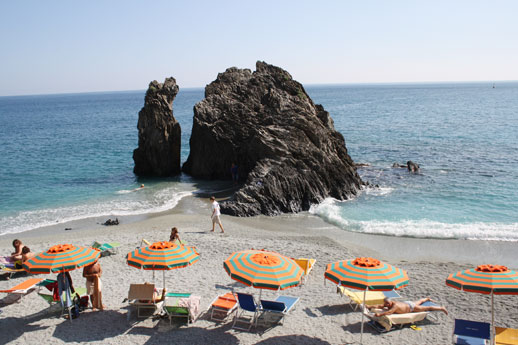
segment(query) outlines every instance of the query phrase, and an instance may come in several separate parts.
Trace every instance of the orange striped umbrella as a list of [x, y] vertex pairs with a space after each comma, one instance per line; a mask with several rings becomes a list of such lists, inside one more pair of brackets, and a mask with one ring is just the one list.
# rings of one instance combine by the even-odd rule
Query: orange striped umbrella
[[[330, 280], [339, 285], [359, 289], [364, 291], [363, 304], [363, 310], [365, 307], [366, 290], [381, 291], [388, 291], [401, 288], [408, 285], [408, 275], [405, 271], [389, 264], [372, 258], [364, 257], [348, 260], [328, 264], [324, 275], [326, 279]], [[364, 314], [362, 311], [362, 317], [360, 343], [362, 342]]]
[[62, 245], [56, 245], [52, 247], [45, 252], [40, 253], [24, 262], [23, 267], [27, 272], [34, 274], [42, 274], [57, 273], [69, 271], [91, 264], [98, 260], [100, 256], [100, 251], [88, 247], [76, 246], [69, 244], [64, 244]]
[[165, 270], [171, 270], [188, 266], [199, 260], [199, 256], [194, 247], [182, 245], [170, 242], [157, 242], [145, 247], [139, 248], [127, 254], [127, 265], [140, 269], [149, 270], [164, 270], [164, 288], [165, 286]]
[[303, 274], [303, 271], [297, 263], [292, 259], [278, 253], [261, 250], [254, 250], [253, 249], [232, 253], [224, 262], [224, 268], [231, 278], [244, 284], [255, 288], [277, 290], [281, 290], [299, 285]]
[[505, 266], [495, 265], [481, 265], [476, 268], [469, 269], [452, 274], [450, 274], [446, 280], [446, 285], [461, 290], [485, 294], [491, 294], [491, 302], [492, 326], [494, 323], [494, 299], [493, 295], [518, 295], [518, 272], [509, 269]]

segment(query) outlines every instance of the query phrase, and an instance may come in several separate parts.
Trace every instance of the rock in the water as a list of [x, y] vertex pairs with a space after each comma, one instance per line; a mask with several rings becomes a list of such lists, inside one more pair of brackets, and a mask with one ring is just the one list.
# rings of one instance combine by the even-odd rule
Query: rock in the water
[[205, 88], [205, 99], [195, 105], [189, 157], [182, 169], [194, 177], [208, 179], [231, 179], [230, 166], [235, 162], [239, 167], [239, 180], [245, 184], [228, 200], [220, 204], [223, 213], [240, 216], [271, 215], [308, 210], [312, 204], [319, 203], [327, 197], [333, 197], [342, 200], [351, 197], [360, 189], [362, 182], [347, 151], [343, 136], [334, 129], [333, 120], [321, 105], [315, 105], [299, 82], [294, 81], [289, 73], [280, 68], [257, 61], [255, 73], [245, 69], [229, 68]]
[[181, 173], [180, 160], [181, 136], [181, 130], [180, 125], [173, 115], [173, 110], [172, 103], [179, 90], [175, 78], [170, 78], [166, 78], [163, 84], [156, 81], [151, 82], [146, 93], [144, 106], [139, 113], [138, 127], [139, 133], [139, 144], [138, 148], [134, 150], [133, 157], [135, 164], [134, 173], [140, 176], [169, 176]]
[[420, 169], [420, 168], [418, 164], [411, 161], [407, 161], [407, 167], [408, 171], [414, 173], [418, 173]]

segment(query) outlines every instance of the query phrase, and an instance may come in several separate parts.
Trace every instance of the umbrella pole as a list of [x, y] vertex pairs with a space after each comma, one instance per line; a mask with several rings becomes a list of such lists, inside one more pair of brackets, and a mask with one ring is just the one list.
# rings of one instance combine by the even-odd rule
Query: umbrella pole
[[361, 327], [360, 344], [360, 345], [362, 344], [362, 340], [364, 324], [364, 316], [365, 304], [367, 288], [366, 290], [365, 288], [364, 293], [362, 306], [361, 315], [362, 313]]
[[491, 290], [491, 334], [491, 344], [495, 345], [495, 310], [493, 302], [494, 302], [493, 297], [493, 290]]
[[165, 283], [165, 270], [163, 270], [163, 286], [164, 290], [166, 286]]

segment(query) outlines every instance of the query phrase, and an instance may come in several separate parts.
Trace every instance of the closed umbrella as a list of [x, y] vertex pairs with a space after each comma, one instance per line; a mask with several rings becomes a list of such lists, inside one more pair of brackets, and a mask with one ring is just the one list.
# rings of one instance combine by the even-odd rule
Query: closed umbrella
[[224, 269], [231, 278], [248, 286], [261, 289], [282, 290], [299, 285], [304, 272], [296, 262], [290, 258], [275, 252], [251, 249], [232, 253], [224, 262]]
[[[365, 308], [365, 298], [367, 290], [378, 291], [388, 291], [401, 288], [408, 285], [408, 277], [406, 271], [376, 259], [364, 257], [354, 259], [341, 261], [328, 264], [324, 275], [326, 279], [330, 280], [336, 284], [364, 291], [363, 306], [362, 310]], [[362, 342], [364, 315], [362, 311], [362, 317], [360, 343]]]
[[165, 271], [189, 266], [198, 260], [199, 256], [194, 247], [187, 246], [169, 242], [157, 242], [145, 247], [141, 247], [127, 254], [127, 264], [135, 268], [154, 271], [159, 270], [163, 270], [163, 282], [165, 288]]
[[[492, 329], [494, 329], [494, 295], [518, 295], [518, 272], [509, 269], [505, 266], [495, 265], [481, 265], [477, 267], [458, 272], [454, 274], [450, 274], [446, 280], [446, 285], [464, 291], [491, 295], [491, 318]], [[492, 341], [494, 344], [494, 332], [492, 332]]]

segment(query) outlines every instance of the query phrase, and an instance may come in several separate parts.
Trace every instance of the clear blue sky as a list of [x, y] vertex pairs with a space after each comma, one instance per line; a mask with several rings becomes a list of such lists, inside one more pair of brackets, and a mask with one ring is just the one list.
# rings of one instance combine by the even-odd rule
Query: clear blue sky
[[214, 80], [218, 73], [232, 66], [254, 69], [257, 59], [285, 68], [297, 80], [305, 84], [393, 82], [518, 80], [518, 1], [435, 0], [431, 1], [313, 1], [269, 1], [172, 1], [49, 1], [1, 1], [0, 9], [0, 95], [9, 95], [146, 89], [150, 80], [174, 76], [181, 87], [202, 87]]

